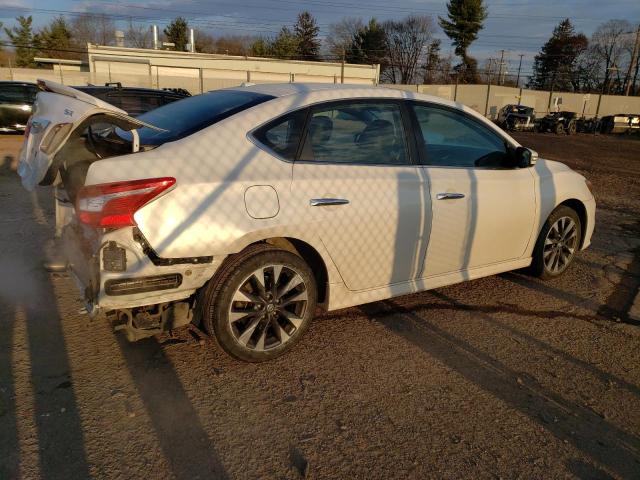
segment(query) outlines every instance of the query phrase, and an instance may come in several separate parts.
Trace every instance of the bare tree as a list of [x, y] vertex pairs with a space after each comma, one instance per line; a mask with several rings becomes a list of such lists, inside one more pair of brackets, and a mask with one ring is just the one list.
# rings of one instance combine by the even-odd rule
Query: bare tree
[[135, 24], [131, 18], [130, 20], [125, 34], [125, 38], [128, 46], [135, 48], [152, 48], [152, 35], [150, 26], [142, 24]]
[[617, 71], [619, 76], [619, 70], [622, 66], [626, 52], [626, 44], [630, 37], [629, 32], [633, 32], [633, 28], [629, 22], [625, 20], [609, 20], [598, 27], [591, 37], [591, 46], [593, 54], [599, 59], [603, 80], [603, 88], [606, 92], [610, 89], [612, 80], [612, 73]]
[[203, 53], [216, 53], [216, 40], [210, 33], [198, 28], [194, 29], [195, 44], [195, 48], [196, 52]]
[[329, 25], [329, 33], [325, 40], [325, 48], [330, 56], [336, 58], [340, 58], [350, 47], [356, 34], [363, 29], [364, 24], [361, 18], [353, 17], [346, 17], [341, 20], [333, 24]]
[[398, 83], [407, 84], [416, 82], [418, 78], [418, 68], [426, 54], [425, 49], [432, 37], [434, 27], [433, 20], [427, 16], [411, 15], [400, 21], [388, 21], [383, 24], [386, 35], [386, 41], [389, 66], [386, 70], [387, 79], [392, 83]]
[[71, 31], [73, 40], [77, 47], [86, 48], [87, 43], [103, 45], [115, 45], [115, 34], [116, 26], [113, 19], [103, 14], [97, 14], [83, 13], [72, 20], [71, 25]]
[[638, 26], [634, 35], [630, 35], [630, 38], [625, 43], [625, 49], [628, 56], [628, 66], [626, 70], [624, 82], [625, 94], [634, 89], [639, 70], [640, 58], [640, 48], [636, 48], [640, 46], [635, 43], [640, 40], [640, 26]]
[[575, 85], [574, 87], [576, 91], [590, 92], [599, 90], [601, 67], [601, 62], [594, 50], [593, 44], [589, 46], [589, 47], [580, 53], [576, 61], [575, 78]]
[[230, 55], [234, 55], [241, 56], [249, 54], [251, 44], [255, 41], [256, 38], [251, 36], [237, 35], [226, 35], [218, 37], [215, 41], [215, 46], [217, 53], [224, 53]]

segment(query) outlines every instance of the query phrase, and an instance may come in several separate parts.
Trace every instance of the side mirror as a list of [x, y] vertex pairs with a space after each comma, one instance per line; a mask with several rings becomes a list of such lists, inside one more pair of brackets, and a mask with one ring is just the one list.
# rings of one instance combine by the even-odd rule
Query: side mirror
[[515, 151], [515, 160], [518, 167], [522, 168], [526, 168], [535, 165], [537, 161], [538, 157], [538, 153], [528, 148], [520, 146]]

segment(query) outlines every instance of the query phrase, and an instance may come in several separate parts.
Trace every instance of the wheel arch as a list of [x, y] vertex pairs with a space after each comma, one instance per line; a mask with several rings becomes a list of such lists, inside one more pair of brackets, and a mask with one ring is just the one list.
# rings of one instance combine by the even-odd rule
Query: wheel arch
[[585, 204], [581, 201], [575, 198], [571, 198], [565, 200], [555, 207], [557, 208], [563, 205], [568, 207], [575, 211], [579, 218], [581, 224], [581, 228], [580, 249], [584, 248], [583, 247], [586, 234], [586, 228], [588, 220], [587, 212]]
[[271, 237], [255, 243], [267, 243], [299, 255], [309, 266], [315, 278], [318, 291], [318, 305], [324, 308], [329, 297], [329, 276], [327, 266], [325, 260], [315, 247], [305, 241], [291, 237]]

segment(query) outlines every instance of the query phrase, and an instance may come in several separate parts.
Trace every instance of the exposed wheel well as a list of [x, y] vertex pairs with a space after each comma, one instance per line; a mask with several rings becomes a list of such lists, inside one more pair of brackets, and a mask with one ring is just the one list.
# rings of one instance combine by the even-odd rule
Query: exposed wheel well
[[582, 248], [584, 242], [586, 230], [587, 216], [586, 208], [582, 202], [576, 199], [569, 199], [564, 201], [559, 205], [564, 205], [574, 210], [577, 214], [580, 220], [582, 228], [581, 229], [580, 248]]
[[313, 273], [315, 278], [318, 290], [318, 296], [317, 301], [320, 306], [327, 301], [328, 285], [328, 275], [326, 266], [323, 259], [316, 249], [307, 243], [298, 239], [286, 237], [277, 237], [264, 240], [267, 243], [292, 252], [298, 254], [309, 266]]

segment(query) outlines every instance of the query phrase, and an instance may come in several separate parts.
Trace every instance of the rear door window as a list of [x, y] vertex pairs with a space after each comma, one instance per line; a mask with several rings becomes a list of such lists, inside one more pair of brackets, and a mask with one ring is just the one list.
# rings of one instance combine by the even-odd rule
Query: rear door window
[[394, 165], [402, 165], [410, 163], [400, 104], [396, 102], [359, 101], [355, 102], [344, 101], [330, 106], [320, 106], [313, 109], [309, 120], [305, 140], [300, 159], [301, 161], [332, 163]]

